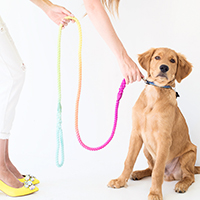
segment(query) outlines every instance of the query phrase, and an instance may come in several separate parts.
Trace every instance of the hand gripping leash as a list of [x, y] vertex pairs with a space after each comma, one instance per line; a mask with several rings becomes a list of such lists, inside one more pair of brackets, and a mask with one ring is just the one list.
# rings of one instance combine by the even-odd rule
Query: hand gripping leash
[[[82, 34], [81, 27], [80, 23], [77, 18], [68, 16], [64, 18], [67, 19], [71, 19], [75, 21], [78, 27], [79, 37], [78, 59], [79, 61], [79, 72], [78, 89], [76, 101], [75, 112], [75, 129], [77, 138], [81, 146], [88, 150], [92, 151], [96, 151], [101, 149], [108, 145], [109, 143], [112, 139], [115, 133], [116, 127], [117, 126], [118, 112], [119, 102], [122, 96], [124, 88], [125, 88], [126, 84], [125, 79], [123, 79], [122, 83], [121, 83], [117, 97], [115, 108], [115, 112], [114, 123], [111, 135], [110, 136], [106, 142], [102, 145], [98, 147], [90, 147], [84, 144], [80, 136], [78, 125], [78, 120], [79, 104], [81, 91], [82, 81], [82, 59], [81, 55], [82, 45]], [[62, 111], [61, 100], [61, 77], [60, 68], [61, 38], [62, 24], [60, 24], [59, 29], [58, 44], [57, 65], [57, 72], [58, 92], [58, 97], [57, 118], [57, 144], [56, 163], [58, 167], [61, 167], [64, 163], [64, 145], [63, 140], [62, 125], [61, 127], [62, 122], [61, 115]], [[60, 156], [58, 155], [61, 151], [61, 155]], [[60, 157], [61, 162], [60, 160], [59, 162], [59, 156]]]

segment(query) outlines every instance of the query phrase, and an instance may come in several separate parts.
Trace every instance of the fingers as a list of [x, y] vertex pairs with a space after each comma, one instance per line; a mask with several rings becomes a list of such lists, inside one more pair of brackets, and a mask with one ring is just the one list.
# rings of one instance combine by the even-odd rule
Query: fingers
[[128, 75], [127, 77], [126, 75], [125, 80], [127, 85], [130, 83]]
[[72, 19], [66, 19], [66, 17], [70, 16], [71, 17], [75, 17], [72, 15], [67, 15], [69, 16], [65, 16], [62, 21], [63, 21], [63, 22], [68, 24], [70, 22], [74, 23], [75, 21]]
[[[69, 19], [63, 18], [61, 22], [61, 24], [64, 26], [61, 28], [65, 29], [63, 28], [68, 25], [70, 22], [74, 23], [75, 21], [71, 19]], [[69, 16], [69, 15], [68, 14], [68, 16]], [[72, 17], [73, 17], [73, 16], [72, 15]]]
[[141, 81], [141, 79], [145, 77], [143, 75], [140, 71], [136, 63], [126, 54], [125, 55], [122, 60], [120, 57], [119, 61], [119, 65], [122, 73], [125, 79], [126, 83], [127, 84], [132, 83], [136, 81]]
[[134, 78], [136, 77], [130, 76], [127, 78], [129, 79], [129, 83], [133, 83], [134, 82]]
[[144, 75], [140, 72], [140, 75], [141, 79], [144, 79]]
[[58, 25], [62, 24], [64, 26], [62, 26], [63, 28], [69, 24], [69, 22], [70, 22], [74, 23], [75, 21], [71, 19], [66, 19], [67, 15], [68, 16], [74, 17], [74, 15], [69, 11], [63, 7], [57, 5], [53, 5], [55, 6], [51, 7], [50, 12], [49, 10], [48, 15], [52, 21], [53, 21]]
[[62, 13], [68, 16], [74, 17], [74, 15], [69, 11], [63, 7], [61, 9]]
[[60, 22], [64, 25], [62, 26], [67, 26], [71, 20], [69, 19], [64, 19]]
[[138, 70], [134, 72], [130, 75], [128, 75], [124, 76], [125, 80], [126, 80], [126, 84], [128, 84], [132, 83], [136, 81], [139, 81], [137, 82], [142, 81], [140, 80], [144, 78], [144, 77], [142, 73]]
[[142, 81], [140, 80], [144, 77], [140, 71], [138, 72], [140, 73], [137, 73], [136, 81]]
[[[62, 10], [61, 10], [64, 15], [66, 15], [66, 17], [69, 16], [74, 17], [74, 15], [69, 11], [63, 7], [62, 6]], [[66, 18], [63, 19], [65, 24], [66, 22], [67, 24], [71, 21], [73, 24], [75, 21], [71, 19], [64, 19]]]

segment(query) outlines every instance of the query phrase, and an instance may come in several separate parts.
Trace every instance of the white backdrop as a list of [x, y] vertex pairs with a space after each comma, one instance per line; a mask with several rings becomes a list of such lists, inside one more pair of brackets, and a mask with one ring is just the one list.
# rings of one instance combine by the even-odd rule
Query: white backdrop
[[[144, 82], [134, 83], [126, 87], [120, 105], [118, 125], [115, 137], [108, 147], [98, 152], [89, 152], [82, 148], [76, 139], [74, 127], [74, 111], [77, 88], [78, 70], [77, 50], [78, 46], [78, 33], [76, 24], [71, 24], [62, 32], [62, 93], [63, 115], [63, 126], [65, 150], [65, 165], [61, 168], [57, 168], [55, 164], [56, 140], [56, 118], [57, 96], [56, 68], [57, 40], [58, 28], [42, 11], [29, 1], [25, 0], [14, 1], [10, 0], [0, 1], [0, 15], [6, 23], [27, 68], [26, 80], [18, 106], [10, 140], [10, 149], [11, 159], [21, 172], [35, 174], [41, 181], [39, 193], [23, 198], [32, 199], [61, 199], [96, 199], [133, 199], [133, 196], [141, 199], [146, 199], [150, 188], [151, 178], [138, 182], [129, 181], [127, 189], [116, 190], [108, 189], [106, 185], [110, 179], [118, 177], [123, 169], [123, 163], [126, 157], [131, 129], [131, 109], [144, 87]], [[200, 148], [200, 125], [199, 121], [200, 105], [200, 87], [199, 80], [200, 70], [199, 66], [200, 30], [200, 3], [195, 0], [188, 1], [184, 0], [143, 0], [137, 1], [121, 0], [119, 12], [120, 19], [111, 18], [116, 31], [130, 56], [137, 63], [137, 54], [142, 53], [152, 47], [168, 47], [185, 55], [194, 67], [192, 72], [181, 84], [177, 84], [177, 90], [182, 98], [178, 98], [179, 106], [185, 117], [189, 127], [192, 142]], [[115, 101], [119, 86], [123, 78], [120, 72], [118, 64], [113, 54], [94, 28], [87, 16], [83, 18], [85, 11], [82, 0], [54, 0], [53, 3], [63, 6], [70, 10], [81, 22], [83, 34], [83, 84], [80, 108], [80, 133], [85, 143], [91, 146], [101, 145], [109, 136], [112, 129]], [[175, 183], [164, 183], [164, 199], [187, 199], [192, 196], [197, 198], [200, 179], [197, 174], [196, 181], [185, 195], [176, 195], [173, 190]], [[141, 169], [147, 166], [143, 153], [141, 152], [134, 169]], [[197, 164], [200, 165], [199, 148], [198, 149]], [[1, 200], [4, 195], [0, 195]], [[141, 71], [146, 74], [140, 67]]]

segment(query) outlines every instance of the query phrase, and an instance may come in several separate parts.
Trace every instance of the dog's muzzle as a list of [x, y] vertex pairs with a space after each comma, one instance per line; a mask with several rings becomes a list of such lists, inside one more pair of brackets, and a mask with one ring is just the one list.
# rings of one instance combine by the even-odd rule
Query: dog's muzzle
[[166, 65], [162, 65], [161, 64], [160, 69], [162, 73], [167, 73], [165, 72], [169, 71], [169, 67]]
[[155, 77], [163, 77], [167, 79], [168, 79], [166, 72], [169, 71], [169, 67], [166, 65], [162, 65], [158, 68], [160, 68], [160, 73]]

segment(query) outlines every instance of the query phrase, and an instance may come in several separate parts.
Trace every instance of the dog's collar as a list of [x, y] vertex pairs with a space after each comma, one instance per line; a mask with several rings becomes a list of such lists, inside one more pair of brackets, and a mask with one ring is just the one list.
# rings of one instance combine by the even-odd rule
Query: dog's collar
[[143, 79], [146, 84], [151, 85], [162, 88], [170, 89], [174, 90], [176, 94], [176, 98], [181, 96], [179, 94], [174, 88], [173, 88], [169, 85], [163, 86], [159, 86], [157, 85], [153, 82], [146, 80], [148, 79]]
[[163, 86], [159, 86], [157, 85], [153, 82], [149, 81], [145, 79], [146, 80], [144, 80], [146, 84], [151, 85], [158, 87], [170, 89], [171, 89], [173, 88], [169, 85]]

